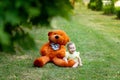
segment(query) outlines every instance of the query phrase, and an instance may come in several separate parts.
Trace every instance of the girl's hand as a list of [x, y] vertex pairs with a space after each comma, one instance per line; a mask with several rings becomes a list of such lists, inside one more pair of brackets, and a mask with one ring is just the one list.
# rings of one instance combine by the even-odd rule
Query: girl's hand
[[83, 66], [84, 65], [80, 63], [79, 66]]
[[64, 59], [67, 64], [68, 62], [67, 57], [66, 59], [64, 56], [63, 61]]

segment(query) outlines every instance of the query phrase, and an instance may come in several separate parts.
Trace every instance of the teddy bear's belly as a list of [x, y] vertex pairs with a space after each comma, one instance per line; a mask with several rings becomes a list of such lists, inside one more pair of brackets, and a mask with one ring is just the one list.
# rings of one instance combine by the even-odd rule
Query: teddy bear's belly
[[55, 57], [56, 57], [57, 53], [55, 52], [50, 52], [48, 55], [51, 60]]

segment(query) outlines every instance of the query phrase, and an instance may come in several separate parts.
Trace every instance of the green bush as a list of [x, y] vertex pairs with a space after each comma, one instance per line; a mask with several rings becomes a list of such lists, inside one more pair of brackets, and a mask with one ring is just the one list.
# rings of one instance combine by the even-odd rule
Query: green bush
[[90, 8], [90, 9], [99, 11], [102, 10], [102, 0], [90, 0], [89, 5], [88, 3], [88, 8]]
[[91, 4], [92, 4], [96, 1], [94, 0], [90, 0], [90, 2], [88, 4], [88, 8], [91, 9]]
[[96, 3], [95, 2], [91, 2], [90, 7], [92, 10], [96, 10]]
[[115, 11], [118, 19], [120, 19], [120, 7], [116, 7], [118, 8], [115, 8]]
[[103, 10], [104, 14], [105, 14], [109, 15], [114, 13], [114, 7], [111, 5], [105, 5], [104, 7], [103, 5]]
[[104, 14], [109, 15], [114, 14], [114, 2], [115, 1], [111, 0], [111, 4], [108, 4], [103, 6], [103, 10]]
[[96, 0], [96, 10], [98, 11], [102, 10], [102, 4], [103, 6], [102, 1], [103, 0]]

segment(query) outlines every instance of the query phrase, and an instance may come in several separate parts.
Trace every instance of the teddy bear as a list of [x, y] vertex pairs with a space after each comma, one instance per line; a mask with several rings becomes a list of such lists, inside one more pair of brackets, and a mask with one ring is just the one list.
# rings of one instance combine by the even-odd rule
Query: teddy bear
[[71, 67], [75, 64], [74, 60], [70, 60], [67, 62], [64, 60], [63, 59], [65, 56], [66, 49], [65, 46], [67, 43], [68, 41], [69, 43], [70, 39], [66, 33], [62, 30], [51, 30], [53, 31], [49, 31], [48, 34], [48, 42], [43, 45], [40, 50], [40, 52], [41, 56], [36, 59], [35, 58], [34, 65], [36, 67], [43, 67], [46, 63], [51, 62], [53, 62], [55, 65], [63, 67]]

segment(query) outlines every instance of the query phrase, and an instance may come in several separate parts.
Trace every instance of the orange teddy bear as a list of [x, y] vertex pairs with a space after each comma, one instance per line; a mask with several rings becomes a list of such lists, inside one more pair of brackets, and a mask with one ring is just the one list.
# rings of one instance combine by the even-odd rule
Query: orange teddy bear
[[34, 64], [34, 66], [38, 67], [42, 67], [48, 62], [52, 62], [58, 66], [67, 67], [72, 67], [73, 66], [75, 62], [73, 60], [69, 60], [67, 64], [67, 62], [63, 60], [63, 56], [64, 58], [65, 56], [66, 49], [65, 46], [67, 43], [68, 41], [69, 43], [69, 38], [65, 32], [61, 30], [55, 30], [48, 32], [48, 36], [49, 42], [43, 45], [40, 51], [41, 55], [39, 58], [35, 59]]

